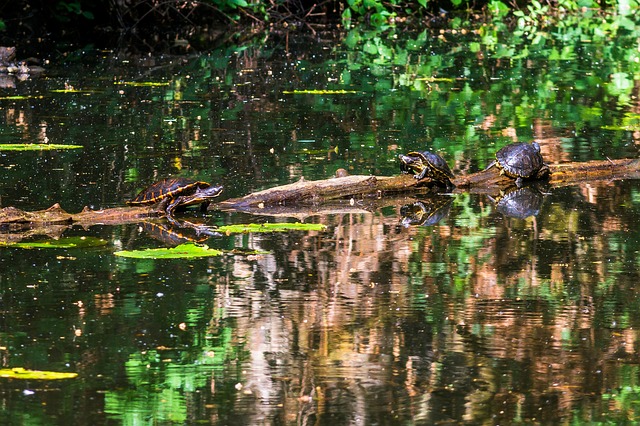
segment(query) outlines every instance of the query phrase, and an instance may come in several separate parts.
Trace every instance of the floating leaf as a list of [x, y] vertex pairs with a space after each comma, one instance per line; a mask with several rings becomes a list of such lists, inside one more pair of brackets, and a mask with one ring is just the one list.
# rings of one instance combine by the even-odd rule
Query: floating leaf
[[631, 124], [627, 125], [618, 125], [620, 126], [612, 125], [605, 125], [601, 127], [602, 129], [607, 130], [616, 130], [627, 131], [631, 131], [635, 132], [640, 130], [640, 124]]
[[139, 82], [129, 81], [126, 81], [122, 82], [117, 82], [114, 84], [136, 87], [154, 87], [165, 86], [169, 86], [170, 82]]
[[93, 93], [90, 91], [78, 89], [68, 88], [66, 89], [57, 89], [49, 90], [53, 93], [88, 93], [86, 94]]
[[80, 145], [51, 144], [15, 144], [0, 144], [0, 151], [31, 151], [54, 150], [77, 149], [84, 148]]
[[207, 257], [218, 256], [224, 253], [220, 250], [212, 249], [205, 245], [198, 245], [191, 243], [186, 243], [172, 248], [165, 248], [125, 251], [120, 251], [113, 253], [117, 256], [140, 259], [167, 259], [190, 258]]
[[20, 379], [27, 380], [53, 380], [68, 379], [77, 377], [78, 373], [71, 373], [47, 371], [29, 370], [19, 367], [18, 368], [0, 369], [0, 378]]
[[283, 91], [284, 94], [311, 94], [315, 95], [336, 94], [353, 94], [357, 93], [357, 91], [345, 90], [295, 90], [291, 91]]
[[84, 248], [100, 247], [108, 244], [107, 240], [93, 237], [65, 237], [57, 240], [51, 240], [37, 241], [13, 243], [0, 243], [0, 246], [8, 246], [17, 248], [34, 249], [61, 249]]
[[421, 80], [429, 82], [447, 82], [452, 83], [456, 81], [457, 80], [453, 78], [425, 77], [419, 77], [414, 80]]
[[241, 224], [227, 225], [217, 228], [217, 231], [225, 234], [238, 233], [271, 232], [302, 231], [324, 231], [328, 226], [321, 224], [291, 223], [265, 223], [263, 224]]
[[36, 95], [29, 96], [19, 95], [10, 95], [12, 96], [8, 96], [0, 97], [0, 100], [17, 100], [36, 99], [42, 99], [45, 98], [41, 95], [34, 96]]

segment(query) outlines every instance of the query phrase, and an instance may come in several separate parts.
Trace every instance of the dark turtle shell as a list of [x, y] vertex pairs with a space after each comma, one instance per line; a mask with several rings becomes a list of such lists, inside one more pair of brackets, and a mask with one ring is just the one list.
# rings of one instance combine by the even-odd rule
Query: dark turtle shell
[[401, 171], [404, 173], [413, 173], [416, 179], [422, 179], [427, 176], [437, 181], [451, 184], [451, 180], [454, 176], [445, 160], [439, 155], [426, 150], [422, 152], [410, 152], [406, 155], [398, 155], [401, 162]]
[[530, 144], [526, 143], [516, 143], [505, 146], [496, 153], [496, 165], [508, 176], [512, 178], [525, 178], [538, 177], [540, 171], [548, 169], [543, 160], [538, 143], [534, 142]]
[[140, 192], [134, 199], [126, 202], [131, 205], [149, 205], [157, 203], [168, 198], [174, 198], [180, 195], [192, 195], [196, 190], [211, 187], [209, 183], [186, 178], [170, 178], [156, 182]]

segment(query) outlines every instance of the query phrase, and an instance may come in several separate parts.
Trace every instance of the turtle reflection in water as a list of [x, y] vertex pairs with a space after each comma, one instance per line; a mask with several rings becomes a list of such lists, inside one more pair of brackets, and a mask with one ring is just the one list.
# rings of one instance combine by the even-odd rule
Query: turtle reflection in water
[[526, 143], [516, 143], [505, 146], [496, 153], [496, 159], [487, 166], [485, 170], [496, 167], [500, 170], [500, 173], [514, 179], [517, 187], [523, 186], [523, 179], [541, 179], [547, 177], [550, 171], [548, 165], [545, 164], [540, 151], [540, 146], [536, 141], [530, 144]]
[[417, 201], [413, 203], [402, 206], [400, 212], [402, 217], [401, 222], [404, 227], [408, 227], [413, 225], [428, 226], [435, 225], [449, 214], [452, 201], [452, 197], [438, 196], [426, 199]]
[[185, 221], [181, 221], [180, 226], [174, 226], [164, 223], [146, 221], [141, 224], [141, 229], [146, 233], [155, 239], [161, 242], [168, 247], [174, 247], [186, 243], [201, 243], [213, 236], [221, 236], [210, 227], [204, 225], [200, 225]]
[[528, 217], [538, 215], [544, 198], [541, 192], [529, 186], [519, 188], [513, 188], [503, 193], [496, 199], [491, 198], [496, 205], [496, 210], [506, 216], [520, 219], [524, 219]]
[[451, 180], [455, 178], [446, 161], [440, 155], [427, 151], [421, 152], [409, 152], [407, 155], [401, 154], [398, 157], [400, 161], [400, 168], [402, 173], [413, 174], [416, 179], [420, 180], [428, 177], [437, 183], [444, 185], [449, 190], [455, 187]]

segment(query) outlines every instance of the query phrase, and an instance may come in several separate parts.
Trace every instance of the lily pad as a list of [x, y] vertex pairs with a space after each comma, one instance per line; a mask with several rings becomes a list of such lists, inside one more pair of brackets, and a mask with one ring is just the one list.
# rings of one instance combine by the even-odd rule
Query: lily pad
[[348, 94], [354, 94], [358, 91], [346, 90], [294, 90], [292, 91], [283, 91], [284, 94], [306, 94], [319, 95]]
[[253, 224], [238, 224], [222, 226], [216, 229], [218, 232], [226, 234], [238, 233], [275, 232], [300, 231], [324, 231], [328, 226], [321, 224], [293, 223], [269, 223], [257, 224], [251, 223]]
[[218, 256], [224, 253], [220, 250], [212, 249], [205, 245], [198, 245], [191, 243], [187, 243], [171, 248], [145, 249], [146, 250], [119, 251], [114, 253], [116, 256], [140, 259], [170, 259], [193, 258]]
[[43, 99], [44, 97], [40, 95], [36, 96], [15, 95], [14, 95], [12, 95], [8, 96], [0, 97], [0, 100], [17, 100], [36, 99]]
[[85, 248], [100, 247], [108, 244], [107, 240], [93, 237], [65, 237], [55, 240], [47, 240], [11, 243], [0, 243], [0, 246], [4, 246], [28, 249], [62, 249]]
[[15, 368], [0, 369], [0, 378], [20, 379], [27, 380], [55, 380], [75, 378], [79, 375], [76, 373], [30, 370], [19, 367]]
[[84, 147], [80, 145], [53, 144], [0, 144], [0, 151], [32, 151], [53, 150], [57, 150], [80, 149]]

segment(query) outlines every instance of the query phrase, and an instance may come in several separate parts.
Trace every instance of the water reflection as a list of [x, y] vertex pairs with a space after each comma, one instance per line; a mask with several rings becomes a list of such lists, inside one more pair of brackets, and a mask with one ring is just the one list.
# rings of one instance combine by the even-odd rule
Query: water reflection
[[501, 193], [498, 198], [489, 197], [494, 203], [497, 211], [503, 215], [520, 219], [524, 219], [531, 216], [537, 216], [540, 211], [544, 198], [542, 193], [536, 188], [532, 186], [519, 187], [513, 186]]
[[401, 224], [406, 227], [413, 225], [431, 226], [436, 224], [449, 215], [449, 213], [453, 198], [446, 196], [433, 195], [434, 196], [405, 205], [400, 208], [400, 214], [402, 217]]

